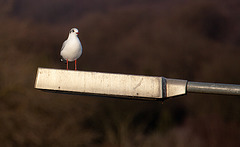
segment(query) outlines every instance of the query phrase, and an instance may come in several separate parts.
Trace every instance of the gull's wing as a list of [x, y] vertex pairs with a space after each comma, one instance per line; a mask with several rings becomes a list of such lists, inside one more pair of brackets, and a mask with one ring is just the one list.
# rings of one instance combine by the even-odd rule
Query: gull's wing
[[66, 45], [67, 41], [68, 40], [65, 40], [62, 46], [61, 51], [63, 50]]
[[[65, 40], [62, 46], [61, 51], [64, 49], [67, 43], [67, 40]], [[62, 62], [66, 63], [66, 61], [61, 55], [61, 60], [59, 61], [64, 61]]]

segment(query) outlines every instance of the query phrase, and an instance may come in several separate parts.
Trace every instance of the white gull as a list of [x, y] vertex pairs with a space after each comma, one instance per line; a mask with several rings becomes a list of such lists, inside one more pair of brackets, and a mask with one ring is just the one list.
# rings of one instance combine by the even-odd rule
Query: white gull
[[78, 37], [77, 38], [78, 33], [78, 29], [74, 28], [72, 28], [69, 33], [67, 40], [65, 41], [64, 42], [62, 46], [60, 54], [62, 58], [61, 61], [66, 61], [67, 65], [67, 70], [68, 68], [68, 62], [76, 61], [75, 62], [75, 70], [77, 70], [77, 67], [76, 60], [81, 56], [82, 52], [82, 46], [80, 41]]

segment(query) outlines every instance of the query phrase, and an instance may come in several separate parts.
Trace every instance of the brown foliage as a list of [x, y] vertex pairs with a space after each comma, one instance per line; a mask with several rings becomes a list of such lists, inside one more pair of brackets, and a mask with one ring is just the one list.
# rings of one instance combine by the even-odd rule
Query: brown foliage
[[28, 0], [10, 0], [0, 2], [0, 35], [0, 56], [1, 60], [0, 69], [0, 141], [2, 146], [144, 146], [239, 146], [240, 126], [239, 127], [240, 117], [239, 97], [204, 95], [190, 94], [177, 99], [173, 99], [163, 104], [156, 102], [118, 100], [105, 98], [56, 94], [38, 91], [33, 88], [37, 67], [65, 68], [64, 64], [60, 62], [59, 53], [62, 43], [67, 37], [69, 29], [73, 27], [79, 28], [80, 33], [79, 37], [83, 45], [83, 54], [78, 64], [80, 70], [112, 72], [163, 76], [171, 78], [177, 78], [198, 81], [233, 83], [240, 84], [239, 73], [240, 54], [239, 45], [240, 35], [239, 2], [234, 0], [226, 2], [191, 1], [183, 0], [179, 2], [174, 0], [169, 2], [154, 0], [149, 1], [145, 0], [140, 1], [132, 0], [81, 1], [42, 1], [36, 2]]

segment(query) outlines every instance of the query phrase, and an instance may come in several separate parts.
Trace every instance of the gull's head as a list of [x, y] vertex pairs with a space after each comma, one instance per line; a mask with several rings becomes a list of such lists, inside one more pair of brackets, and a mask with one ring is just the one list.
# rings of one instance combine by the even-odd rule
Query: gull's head
[[69, 33], [69, 36], [71, 34], [72, 35], [73, 34], [77, 36], [79, 33], [77, 28], [72, 28]]

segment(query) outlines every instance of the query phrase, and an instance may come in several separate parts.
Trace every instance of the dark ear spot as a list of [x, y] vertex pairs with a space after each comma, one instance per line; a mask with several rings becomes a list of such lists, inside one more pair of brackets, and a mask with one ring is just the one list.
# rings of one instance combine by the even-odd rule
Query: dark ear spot
[[74, 31], [72, 28], [69, 33], [75, 32]]

